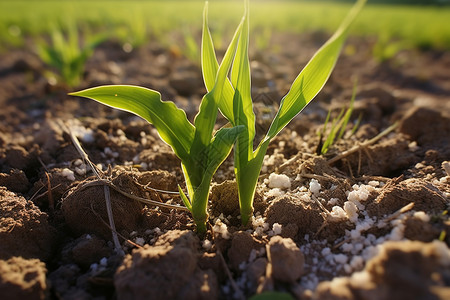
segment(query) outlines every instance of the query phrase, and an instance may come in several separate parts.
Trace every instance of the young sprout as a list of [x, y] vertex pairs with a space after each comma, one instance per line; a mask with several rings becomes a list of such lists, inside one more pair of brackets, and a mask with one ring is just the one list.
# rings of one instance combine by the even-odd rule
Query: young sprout
[[54, 28], [51, 33], [51, 44], [40, 42], [37, 46], [37, 52], [42, 61], [57, 71], [56, 73], [49, 72], [60, 81], [64, 82], [69, 87], [74, 87], [80, 84], [84, 71], [84, 67], [87, 60], [93, 53], [93, 49], [99, 45], [104, 40], [103, 36], [96, 37], [85, 43], [85, 45], [81, 46], [77, 27], [76, 27], [75, 23], [69, 23], [67, 30], [67, 37], [65, 37], [63, 31], [59, 28]]
[[[248, 14], [248, 0], [247, 0], [243, 28], [239, 38], [236, 55], [234, 59], [230, 77], [224, 84], [223, 96], [220, 100], [219, 107], [221, 112], [233, 126], [245, 126], [245, 131], [238, 138], [235, 147], [234, 159], [236, 179], [237, 183], [242, 222], [245, 226], [253, 215], [253, 200], [259, 175], [267, 148], [270, 142], [320, 91], [328, 79], [338, 58], [349, 27], [367, 0], [358, 0], [335, 34], [320, 48], [294, 81], [289, 91], [281, 100], [280, 107], [267, 133], [256, 149], [252, 148], [255, 135], [255, 117], [252, 106], [251, 91], [250, 67], [248, 55], [249, 27]], [[205, 84], [208, 90], [212, 90], [218, 79], [217, 72], [219, 68], [207, 22], [205, 17], [204, 24], [202, 50], [202, 67]]]
[[187, 187], [188, 196], [186, 196], [179, 186], [179, 192], [184, 203], [191, 212], [199, 233], [204, 233], [206, 229], [207, 213], [207, 205], [212, 177], [221, 163], [227, 158], [238, 135], [244, 130], [244, 126], [237, 126], [230, 128], [223, 127], [213, 134], [218, 111], [219, 100], [223, 98], [226, 79], [231, 67], [243, 26], [243, 22], [241, 22], [226, 52], [221, 65], [217, 69], [217, 77], [210, 90], [203, 98], [193, 124], [189, 122], [184, 111], [176, 107], [175, 103], [168, 101], [161, 101], [160, 93], [143, 87], [122, 85], [101, 86], [69, 94], [89, 98], [109, 106], [136, 114], [155, 126], [162, 140], [172, 147], [174, 152], [181, 160], [181, 164]]
[[[324, 142], [323, 137], [325, 136], [325, 132], [328, 125], [329, 120], [331, 113], [330, 109], [328, 113], [323, 127], [321, 131], [319, 131], [319, 145], [317, 149], [317, 154], [325, 155], [328, 151], [332, 144], [343, 137], [346, 130], [347, 125], [353, 112], [355, 96], [356, 96], [356, 83], [353, 89], [352, 97], [350, 101], [350, 104], [347, 110], [342, 109], [337, 117], [332, 120], [331, 124], [331, 128]], [[359, 125], [361, 118], [361, 114], [357, 121], [353, 126], [351, 130], [351, 136], [355, 133]]]

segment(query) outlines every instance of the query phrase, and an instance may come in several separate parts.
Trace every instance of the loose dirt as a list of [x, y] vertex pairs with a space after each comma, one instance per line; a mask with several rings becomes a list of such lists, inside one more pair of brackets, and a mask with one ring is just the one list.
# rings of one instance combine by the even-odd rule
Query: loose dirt
[[[215, 175], [211, 191], [208, 233], [197, 237], [191, 215], [183, 210], [167, 208], [162, 204], [183, 205], [174, 192], [184, 185], [180, 161], [160, 139], [153, 127], [135, 116], [106, 107], [92, 101], [67, 96], [68, 89], [61, 84], [51, 86], [41, 72], [46, 68], [29, 50], [16, 50], [0, 54], [0, 289], [2, 299], [240, 299], [267, 291], [285, 292], [298, 299], [450, 299], [450, 221], [448, 217], [450, 196], [450, 52], [404, 50], [388, 61], [378, 63], [371, 55], [371, 39], [350, 38], [331, 78], [317, 98], [270, 144], [257, 188], [254, 219], [248, 227], [241, 227], [232, 156], [226, 160]], [[118, 44], [109, 42], [100, 46], [89, 61], [82, 85], [74, 90], [105, 84], [136, 84], [160, 91], [164, 100], [173, 100], [192, 120], [204, 91], [199, 66], [153, 43], [126, 54]], [[326, 37], [319, 34], [298, 36], [276, 33], [268, 50], [251, 52], [258, 139], [262, 137], [291, 82]], [[334, 115], [349, 103], [355, 78], [358, 82], [353, 123], [361, 113], [361, 123], [354, 135], [346, 136], [335, 144], [325, 156], [317, 156], [318, 134], [331, 107]], [[77, 137], [90, 159], [112, 185], [107, 188], [93, 173], [74, 146], [66, 127]], [[118, 239], [124, 255], [115, 249], [105, 202], [105, 188], [109, 193]], [[394, 124], [398, 124], [395, 130], [373, 143], [363, 144]], [[151, 200], [161, 205], [145, 204], [135, 201], [137, 197]], [[219, 118], [219, 125], [225, 125], [225, 119]]]

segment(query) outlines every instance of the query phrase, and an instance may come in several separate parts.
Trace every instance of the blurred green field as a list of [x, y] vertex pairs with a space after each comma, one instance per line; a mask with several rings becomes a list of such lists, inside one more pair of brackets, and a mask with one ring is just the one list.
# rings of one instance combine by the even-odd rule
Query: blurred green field
[[[174, 32], [198, 37], [201, 28], [203, 1], [50, 1], [16, 1], [0, 1], [0, 42], [2, 51], [25, 45], [24, 40], [41, 36], [60, 26], [64, 28], [70, 22], [75, 22], [83, 33], [107, 32], [112, 37], [138, 45], [154, 39], [164, 43], [170, 43], [170, 35]], [[417, 47], [423, 49], [450, 50], [450, 7], [422, 6], [369, 5], [368, 3], [351, 30], [352, 34], [377, 37], [381, 43], [388, 45], [393, 41], [400, 42], [403, 47]], [[333, 32], [351, 5], [339, 3], [291, 1], [274, 1], [250, 1], [251, 9], [251, 28], [264, 37], [274, 31], [286, 31], [298, 33], [310, 31], [322, 31]], [[210, 23], [215, 36], [229, 37], [243, 10], [243, 1], [220, 1], [210, 0]]]

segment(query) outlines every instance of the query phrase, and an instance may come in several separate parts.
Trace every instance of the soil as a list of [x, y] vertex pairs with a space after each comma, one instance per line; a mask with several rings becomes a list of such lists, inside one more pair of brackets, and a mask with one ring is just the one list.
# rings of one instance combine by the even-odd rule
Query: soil
[[[135, 116], [103, 106], [93, 101], [68, 96], [67, 92], [104, 84], [135, 84], [158, 90], [165, 100], [172, 100], [193, 119], [204, 91], [200, 68], [176, 52], [152, 43], [128, 53], [113, 41], [102, 44], [88, 61], [82, 86], [70, 90], [61, 83], [51, 84], [42, 74], [46, 67], [27, 49], [0, 53], [0, 294], [3, 299], [228, 299], [244, 299], [263, 292], [274, 291], [286, 293], [297, 299], [450, 299], [450, 221], [448, 216], [450, 193], [450, 52], [433, 50], [404, 50], [388, 61], [379, 62], [371, 56], [372, 40], [367, 38], [351, 37], [329, 81], [317, 98], [272, 141], [265, 160], [255, 198], [255, 217], [248, 227], [241, 226], [232, 157], [226, 160], [214, 177], [210, 198], [208, 232], [203, 236], [196, 235], [191, 215], [186, 211], [136, 202], [135, 197], [176, 205], [182, 203], [176, 193], [178, 184], [184, 187], [180, 161], [160, 139], [153, 127]], [[251, 50], [255, 112], [257, 116], [257, 138], [261, 138], [289, 85], [311, 56], [326, 39], [324, 34], [274, 34], [270, 48], [262, 51]], [[351, 121], [362, 120], [354, 135], [345, 137], [334, 144], [326, 155], [318, 155], [319, 132], [330, 108], [335, 115], [348, 104], [356, 77], [358, 81], [355, 108]], [[74, 145], [71, 135], [75, 135], [91, 161], [101, 170], [102, 180], [96, 177]], [[113, 218], [121, 249], [115, 249], [105, 201], [106, 192], [110, 197]], [[394, 123], [398, 124], [394, 130], [375, 142], [367, 143]], [[219, 118], [218, 125], [225, 124], [224, 118]], [[277, 186], [275, 179], [285, 183]]]

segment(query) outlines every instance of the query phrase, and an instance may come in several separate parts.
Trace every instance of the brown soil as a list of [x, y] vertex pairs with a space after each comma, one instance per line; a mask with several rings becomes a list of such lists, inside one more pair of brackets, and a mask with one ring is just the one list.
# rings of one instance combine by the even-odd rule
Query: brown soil
[[[241, 226], [231, 158], [227, 159], [215, 175], [211, 195], [209, 229], [205, 236], [196, 236], [190, 214], [184, 211], [138, 202], [125, 194], [173, 205], [183, 205], [178, 195], [160, 192], [154, 189], [176, 192], [178, 184], [184, 186], [179, 160], [159, 138], [153, 127], [136, 117], [87, 100], [67, 96], [68, 90], [61, 85], [50, 85], [42, 75], [43, 65], [33, 53], [23, 50], [0, 54], [0, 291], [1, 299], [240, 299], [267, 291], [285, 292], [298, 299], [450, 299], [450, 221], [448, 217], [450, 193], [450, 112], [450, 52], [405, 50], [389, 61], [380, 64], [371, 57], [371, 42], [361, 38], [351, 38], [323, 92], [270, 144], [257, 189], [254, 220], [247, 228]], [[104, 43], [89, 61], [83, 84], [75, 90], [102, 84], [135, 84], [155, 89], [184, 109], [192, 121], [204, 91], [199, 67], [153, 43], [126, 54], [118, 44]], [[262, 52], [251, 51], [258, 138], [267, 130], [279, 100], [297, 74], [324, 39], [322, 35], [296, 36], [278, 33], [271, 39], [274, 47]], [[317, 134], [330, 107], [336, 112], [349, 103], [354, 78], [358, 78], [358, 90], [352, 122], [362, 113], [362, 122], [355, 134], [338, 141], [324, 157], [316, 154], [319, 141]], [[116, 229], [124, 256], [114, 246], [105, 203], [105, 185], [96, 178], [73, 144], [62, 122], [77, 136], [90, 159], [116, 188], [108, 187]], [[364, 141], [372, 138], [397, 121], [398, 128], [373, 144], [361, 146]], [[275, 174], [287, 176], [289, 184], [281, 187], [274, 183]], [[331, 159], [354, 147], [358, 150], [331, 163]]]

